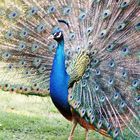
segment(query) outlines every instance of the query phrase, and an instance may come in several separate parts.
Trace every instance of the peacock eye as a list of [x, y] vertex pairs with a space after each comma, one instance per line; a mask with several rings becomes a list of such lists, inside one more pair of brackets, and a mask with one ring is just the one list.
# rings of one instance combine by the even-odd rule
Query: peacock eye
[[57, 32], [59, 33], [55, 33], [54, 36], [56, 38], [60, 38], [62, 34], [61, 32]]

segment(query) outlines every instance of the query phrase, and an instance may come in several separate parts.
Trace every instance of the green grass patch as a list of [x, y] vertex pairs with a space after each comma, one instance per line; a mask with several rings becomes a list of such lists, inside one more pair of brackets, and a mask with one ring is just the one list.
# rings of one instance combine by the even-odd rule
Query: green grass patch
[[[29, 96], [29, 97], [22, 95], [17, 95], [4, 92], [0, 92], [0, 140], [53, 140], [57, 139], [58, 140], [67, 140], [71, 129], [72, 124], [63, 117], [57, 110], [53, 104], [50, 98], [51, 97], [40, 98], [42, 97]], [[85, 131], [80, 125], [76, 128], [74, 140], [84, 140], [85, 136]], [[89, 140], [109, 140], [109, 139], [96, 132], [92, 131], [90, 131], [89, 136]], [[127, 128], [125, 131], [125, 140], [139, 140], [139, 138], [133, 136]]]
[[[0, 95], [0, 140], [55, 140], [57, 137], [57, 140], [67, 140], [71, 127], [71, 122], [68, 121], [64, 118], [62, 116], [56, 109], [52, 103], [49, 97], [45, 98], [35, 97], [29, 97], [18, 95], [8, 94], [4, 93]], [[74, 140], [84, 140], [85, 131], [80, 125], [76, 128]], [[92, 131], [90, 131], [89, 138], [89, 140], [94, 140], [92, 139], [101, 140], [106, 140], [108, 139], [97, 133]]]

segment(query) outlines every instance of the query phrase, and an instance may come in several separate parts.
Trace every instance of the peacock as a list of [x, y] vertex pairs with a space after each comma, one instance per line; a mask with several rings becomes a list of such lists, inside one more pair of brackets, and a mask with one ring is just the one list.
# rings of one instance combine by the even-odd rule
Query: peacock
[[[54, 104], [61, 114], [68, 120], [72, 122], [72, 128], [68, 139], [71, 140], [74, 138], [74, 132], [78, 123], [85, 129], [85, 139], [88, 140], [88, 131], [93, 130], [99, 132], [100, 134], [115, 140], [125, 140], [140, 139], [140, 0], [1, 0], [0, 15], [0, 86], [2, 90], [9, 91], [22, 94], [31, 95], [45, 96], [49, 94]], [[131, 134], [131, 138], [126, 135]]]

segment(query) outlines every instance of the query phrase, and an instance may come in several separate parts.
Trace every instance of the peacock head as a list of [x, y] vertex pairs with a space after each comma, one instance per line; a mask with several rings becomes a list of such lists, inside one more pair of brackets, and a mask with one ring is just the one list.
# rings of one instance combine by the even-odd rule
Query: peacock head
[[51, 37], [58, 42], [62, 41], [64, 39], [63, 36], [63, 32], [59, 27], [55, 27], [52, 32], [52, 33]]
[[[63, 32], [59, 27], [55, 27], [52, 31], [52, 35], [48, 38], [50, 39], [51, 38], [57, 41], [57, 42], [61, 42], [63, 39], [64, 41]], [[67, 21], [63, 20], [58, 20], [59, 23], [61, 23], [65, 24], [68, 28], [69, 30], [70, 27]]]

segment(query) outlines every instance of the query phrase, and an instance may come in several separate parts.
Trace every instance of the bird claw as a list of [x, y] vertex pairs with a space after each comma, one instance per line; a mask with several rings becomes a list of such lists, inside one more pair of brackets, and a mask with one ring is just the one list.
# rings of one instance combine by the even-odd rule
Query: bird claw
[[68, 140], [73, 140], [73, 137], [75, 136], [70, 136], [69, 135]]

